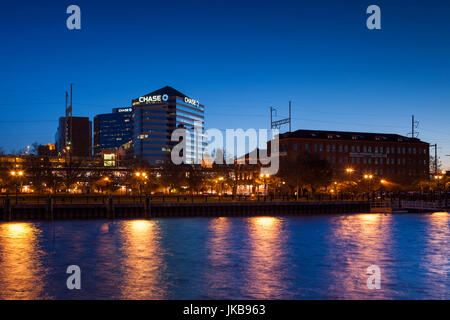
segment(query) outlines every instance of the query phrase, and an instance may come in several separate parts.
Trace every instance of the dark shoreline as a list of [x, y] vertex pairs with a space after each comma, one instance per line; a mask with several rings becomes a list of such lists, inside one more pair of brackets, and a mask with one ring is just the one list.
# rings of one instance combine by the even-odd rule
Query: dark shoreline
[[115, 204], [108, 201], [104, 204], [12, 204], [0, 208], [0, 220], [4, 221], [27, 220], [50, 220], [79, 219], [112, 219], [135, 218], [174, 217], [226, 217], [249, 216], [278, 216], [328, 214], [355, 213], [370, 213], [370, 203], [366, 201], [307, 202], [239, 202], [217, 203], [153, 203], [149, 202], [132, 204]]

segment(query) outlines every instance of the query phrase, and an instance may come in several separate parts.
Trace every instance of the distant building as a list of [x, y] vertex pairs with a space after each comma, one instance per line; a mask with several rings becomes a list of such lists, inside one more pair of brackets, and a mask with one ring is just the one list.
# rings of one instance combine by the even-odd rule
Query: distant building
[[120, 148], [107, 149], [103, 149], [101, 154], [103, 162], [103, 166], [108, 167], [120, 167], [125, 166], [128, 162], [126, 151], [123, 147], [118, 147]]
[[307, 130], [299, 130], [279, 135], [280, 157], [288, 157], [292, 159], [303, 152], [316, 153], [329, 162], [334, 170], [336, 176], [342, 176], [350, 172], [354, 174], [371, 174], [381, 177], [385, 177], [394, 181], [403, 181], [429, 178], [429, 144], [418, 139], [394, 134], [350, 132]]
[[48, 143], [50, 144], [43, 145], [39, 145], [38, 148], [38, 155], [41, 156], [57, 156], [58, 153], [56, 149], [56, 145], [54, 144]]
[[[170, 159], [170, 153], [173, 147], [178, 142], [171, 142], [171, 136], [173, 131], [178, 128], [185, 128], [190, 134], [190, 139], [187, 143], [186, 153], [185, 155], [187, 164], [196, 162], [201, 165], [201, 158], [204, 148], [204, 143], [201, 136], [204, 129], [204, 106], [197, 101], [170, 87], [167, 86], [148, 94], [132, 100], [133, 116], [133, 141], [134, 153], [137, 158], [147, 161], [152, 164], [161, 163]], [[196, 124], [196, 130], [193, 129]]]
[[[92, 156], [92, 123], [88, 117], [72, 117], [67, 120], [68, 125], [66, 128], [66, 118], [62, 116], [59, 120], [59, 126], [55, 136], [57, 152], [63, 155], [70, 146], [72, 156], [81, 157], [88, 157]], [[72, 140], [70, 141], [70, 134], [72, 135]]]
[[117, 148], [132, 140], [133, 127], [132, 120], [132, 108], [114, 108], [112, 113], [106, 114], [101, 114], [94, 117], [94, 155], [101, 155], [103, 150]]

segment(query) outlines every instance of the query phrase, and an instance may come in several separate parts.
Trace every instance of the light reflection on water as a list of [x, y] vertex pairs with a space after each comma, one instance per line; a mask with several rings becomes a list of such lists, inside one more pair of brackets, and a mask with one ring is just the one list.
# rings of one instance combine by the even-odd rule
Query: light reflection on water
[[[430, 214], [403, 214], [399, 215], [367, 214], [294, 217], [206, 218], [185, 218], [144, 220], [27, 222], [13, 223], [0, 223], [0, 299], [234, 299], [421, 299], [425, 298], [450, 299], [449, 269], [450, 265], [450, 220], [448, 212]], [[82, 269], [82, 291], [69, 291], [66, 287], [66, 267], [77, 263]], [[366, 268], [374, 263], [382, 269], [381, 290], [367, 290]]]
[[38, 238], [41, 231], [32, 224], [19, 222], [21, 223], [14, 223], [0, 224], [0, 282], [1, 292], [0, 297], [3, 299], [29, 299], [48, 298], [43, 289], [43, 278], [47, 269], [43, 266], [42, 259], [44, 255], [38, 242]]
[[287, 234], [282, 233], [282, 226], [283, 220], [279, 218], [269, 217], [257, 217], [248, 219], [248, 227], [249, 245], [247, 249], [249, 250], [249, 258], [246, 264], [246, 281], [244, 293], [245, 296], [252, 299], [281, 299], [284, 292], [284, 284], [282, 280], [284, 267], [286, 263], [283, 252], [285, 245]]

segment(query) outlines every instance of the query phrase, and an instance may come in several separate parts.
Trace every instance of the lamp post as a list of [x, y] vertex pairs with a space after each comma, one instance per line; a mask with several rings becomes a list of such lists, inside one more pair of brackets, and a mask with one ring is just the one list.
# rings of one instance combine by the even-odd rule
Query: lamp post
[[109, 188], [108, 188], [110, 180], [109, 177], [105, 177], [104, 179], [105, 183], [105, 187], [107, 192], [109, 191]]
[[224, 194], [223, 193], [224, 186], [224, 182], [222, 181], [224, 181], [224, 177], [220, 177], [219, 176], [218, 181], [220, 181], [220, 195]]
[[441, 175], [435, 175], [434, 178], [437, 182], [437, 187], [439, 192], [440, 190], [440, 182], [443, 178], [443, 176]]
[[136, 176], [139, 182], [139, 193], [140, 197], [142, 193], [142, 180], [144, 180], [148, 179], [148, 177], [147, 173], [143, 172], [135, 172], [135, 176]]
[[18, 199], [18, 179], [21, 179], [23, 177], [24, 173], [23, 171], [11, 171], [10, 174], [15, 180], [15, 187], [16, 203], [17, 205]]
[[260, 176], [261, 179], [262, 177], [264, 184], [264, 192], [266, 196], [267, 194], [267, 179], [269, 179], [270, 175], [269, 173], [261, 173]]
[[370, 201], [371, 185], [371, 180], [373, 179], [373, 175], [369, 174], [365, 174], [364, 176], [364, 180], [365, 178], [368, 182], [368, 187], [369, 199]]

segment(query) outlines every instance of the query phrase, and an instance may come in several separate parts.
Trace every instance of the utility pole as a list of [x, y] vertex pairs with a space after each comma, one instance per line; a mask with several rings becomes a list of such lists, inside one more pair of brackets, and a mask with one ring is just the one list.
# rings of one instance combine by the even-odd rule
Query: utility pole
[[[289, 101], [289, 117], [287, 118], [275, 121], [273, 121], [273, 115], [277, 116], [277, 109], [273, 108], [275, 107], [270, 107], [270, 129], [280, 129], [282, 125], [287, 124], [289, 125], [289, 132], [291, 132], [291, 101]], [[271, 141], [272, 139], [272, 132], [271, 134]]]
[[437, 143], [433, 145], [430, 145], [430, 147], [435, 149], [434, 164], [434, 170], [435, 172], [433, 173], [437, 174], [438, 172], [438, 166], [437, 149]]
[[412, 116], [411, 129], [412, 129], [410, 133], [409, 133], [411, 136], [411, 138], [417, 138], [419, 134], [420, 133], [415, 130], [418, 129], [419, 125], [419, 121], [415, 121], [415, 118], [413, 114]]
[[289, 132], [291, 132], [291, 101], [289, 101]]

